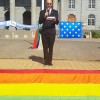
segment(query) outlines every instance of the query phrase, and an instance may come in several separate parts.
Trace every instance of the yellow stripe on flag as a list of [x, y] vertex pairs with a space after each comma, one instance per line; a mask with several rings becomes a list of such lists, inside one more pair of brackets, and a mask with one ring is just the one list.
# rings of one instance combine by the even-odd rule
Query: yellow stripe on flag
[[33, 84], [0, 84], [0, 96], [100, 96], [100, 84], [46, 84], [37, 83]]

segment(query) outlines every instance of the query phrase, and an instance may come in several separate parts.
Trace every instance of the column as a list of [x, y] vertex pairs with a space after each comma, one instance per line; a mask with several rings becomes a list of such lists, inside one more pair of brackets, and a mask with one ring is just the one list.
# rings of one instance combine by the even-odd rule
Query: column
[[10, 0], [10, 20], [16, 21], [15, 20], [15, 0]]
[[42, 0], [41, 4], [42, 8], [43, 11], [44, 9], [44, 0]]
[[[10, 0], [10, 19], [11, 21], [15, 21], [15, 0]], [[12, 34], [12, 38], [14, 38], [15, 27], [9, 27], [9, 31], [10, 30]]]
[[31, 0], [31, 24], [36, 24], [36, 0]]
[[66, 8], [65, 4], [65, 0], [61, 0], [60, 3], [60, 9], [61, 7], [60, 12], [60, 19], [61, 21], [64, 20], [65, 14], [66, 14], [65, 9], [66, 9], [65, 6]]
[[58, 10], [58, 0], [53, 0], [53, 9]]

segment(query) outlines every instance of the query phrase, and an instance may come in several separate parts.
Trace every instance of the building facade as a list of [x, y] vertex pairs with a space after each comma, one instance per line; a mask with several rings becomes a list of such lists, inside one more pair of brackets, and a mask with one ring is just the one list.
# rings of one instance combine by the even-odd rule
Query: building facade
[[[83, 22], [85, 27], [83, 28], [86, 30], [100, 30], [100, 0], [53, 0], [53, 8], [59, 11], [59, 20], [62, 21], [79, 21]], [[18, 22], [18, 23], [30, 25], [34, 23], [35, 25], [38, 21], [39, 15], [40, 10], [44, 8], [45, 8], [45, 0], [0, 0], [0, 21], [4, 21], [11, 20]]]

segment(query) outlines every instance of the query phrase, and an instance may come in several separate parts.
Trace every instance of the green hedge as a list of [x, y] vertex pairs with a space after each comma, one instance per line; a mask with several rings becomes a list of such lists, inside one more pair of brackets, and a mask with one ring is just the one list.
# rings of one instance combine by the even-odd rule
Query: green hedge
[[92, 31], [92, 38], [100, 38], [100, 32], [96, 31]]

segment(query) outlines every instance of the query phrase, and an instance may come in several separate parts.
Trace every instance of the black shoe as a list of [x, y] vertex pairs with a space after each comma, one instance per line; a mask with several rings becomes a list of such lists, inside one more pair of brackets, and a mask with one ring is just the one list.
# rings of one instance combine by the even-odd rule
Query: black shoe
[[53, 65], [51, 62], [47, 64], [50, 66], [54, 66]]
[[44, 62], [44, 65], [48, 65], [48, 62]]

